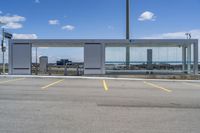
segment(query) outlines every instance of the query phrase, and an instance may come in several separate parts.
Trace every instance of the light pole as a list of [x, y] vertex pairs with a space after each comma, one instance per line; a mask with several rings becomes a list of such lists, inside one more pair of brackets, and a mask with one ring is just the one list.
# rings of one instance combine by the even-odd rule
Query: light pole
[[[2, 55], [3, 71], [3, 74], [5, 74], [5, 54], [6, 48], [4, 46], [4, 36], [5, 38], [4, 32], [4, 28], [2, 28], [2, 36], [1, 49], [3, 54]], [[4, 25], [6, 23], [4, 23], [0, 21], [0, 25]]]
[[[4, 45], [5, 39], [12, 39], [12, 34], [11, 34], [7, 32], [6, 33], [3, 27], [2, 29], [2, 36], [1, 49], [3, 54], [2, 57], [3, 55], [2, 59], [3, 61], [2, 60], [3, 64], [3, 74], [5, 74], [5, 57], [6, 47]], [[0, 22], [0, 24], [4, 25], [7, 23]]]
[[3, 56], [2, 58], [3, 62], [3, 74], [5, 74], [5, 50], [6, 50], [4, 46], [4, 28], [2, 28], [2, 46], [1, 44]]
[[[126, 0], [126, 40], [128, 40], [129, 42], [130, 38], [130, 0]], [[127, 70], [129, 68], [130, 64], [130, 48], [128, 45], [126, 48], [126, 64]]]

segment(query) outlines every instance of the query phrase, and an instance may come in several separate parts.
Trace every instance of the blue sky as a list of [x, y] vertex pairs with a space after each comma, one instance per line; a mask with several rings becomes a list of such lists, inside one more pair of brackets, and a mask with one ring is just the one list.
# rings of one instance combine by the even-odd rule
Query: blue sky
[[[0, 20], [4, 20], [7, 24], [7, 31], [14, 33], [16, 37], [41, 38], [39, 39], [47, 38], [54, 39], [52, 38], [60, 39], [58, 38], [67, 39], [121, 39], [125, 38], [125, 0], [1, 0], [0, 11]], [[132, 38], [185, 38], [184, 32], [190, 32], [193, 34], [193, 38], [200, 38], [200, 0], [131, 0], [131, 34]], [[47, 55], [51, 55], [52, 50], [46, 49], [41, 49], [41, 54], [45, 50]], [[78, 53], [82, 50], [71, 50], [71, 57], [74, 51]], [[113, 52], [117, 52], [117, 50], [110, 50], [111, 54]], [[64, 56], [64, 51], [62, 55], [58, 56]]]

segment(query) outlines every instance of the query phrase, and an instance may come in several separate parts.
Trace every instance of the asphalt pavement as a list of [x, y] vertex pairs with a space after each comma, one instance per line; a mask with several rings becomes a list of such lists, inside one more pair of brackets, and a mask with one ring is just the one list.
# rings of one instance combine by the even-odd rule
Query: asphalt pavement
[[94, 79], [84, 79], [40, 78], [6, 78], [0, 77], [0, 133], [200, 133], [200, 82], [178, 81], [148, 80], [136, 80]]

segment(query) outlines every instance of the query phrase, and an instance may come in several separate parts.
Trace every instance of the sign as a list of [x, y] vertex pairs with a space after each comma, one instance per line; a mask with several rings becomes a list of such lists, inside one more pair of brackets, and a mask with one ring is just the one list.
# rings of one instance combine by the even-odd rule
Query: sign
[[4, 48], [3, 43], [3, 39], [1, 43], [1, 49], [3, 53], [3, 46]]
[[8, 33], [9, 32], [4, 32], [4, 37], [8, 39], [12, 39], [12, 34]]

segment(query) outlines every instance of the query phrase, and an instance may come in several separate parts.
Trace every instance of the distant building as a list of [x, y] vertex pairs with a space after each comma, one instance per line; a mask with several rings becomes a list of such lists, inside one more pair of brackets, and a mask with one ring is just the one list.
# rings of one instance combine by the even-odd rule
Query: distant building
[[72, 64], [72, 61], [70, 61], [67, 59], [61, 59], [59, 62], [58, 60], [56, 64], [59, 66], [62, 66], [67, 64], [70, 65]]

